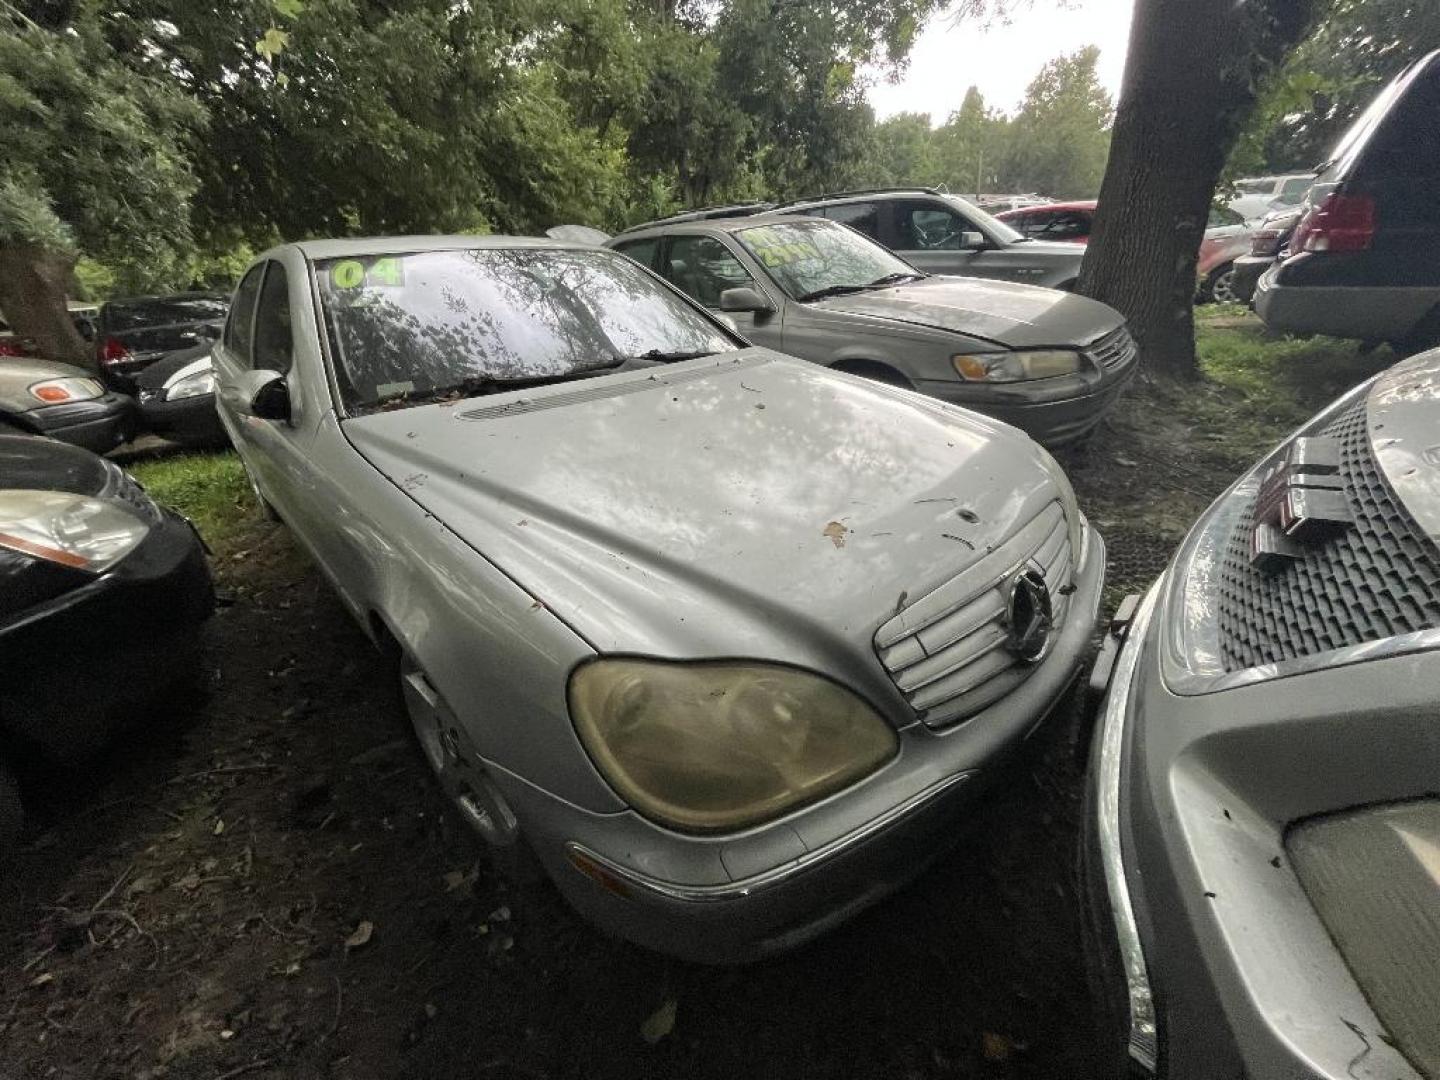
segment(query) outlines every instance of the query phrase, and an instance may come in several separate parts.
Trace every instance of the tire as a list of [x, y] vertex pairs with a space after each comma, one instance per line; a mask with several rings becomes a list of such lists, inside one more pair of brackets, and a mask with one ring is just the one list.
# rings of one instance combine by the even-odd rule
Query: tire
[[1234, 304], [1241, 302], [1234, 288], [1235, 267], [1233, 263], [1227, 263], [1211, 272], [1199, 291], [1196, 302]]
[[4, 762], [0, 760], [0, 858], [3, 858], [17, 847], [24, 830], [25, 815], [18, 782], [13, 773]]

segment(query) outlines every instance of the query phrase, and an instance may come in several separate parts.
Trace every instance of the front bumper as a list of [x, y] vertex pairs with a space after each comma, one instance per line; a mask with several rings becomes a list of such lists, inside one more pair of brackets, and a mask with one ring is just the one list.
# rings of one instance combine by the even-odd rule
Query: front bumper
[[1356, 983], [1289, 861], [1285, 840], [1291, 824], [1348, 807], [1419, 797], [1434, 790], [1437, 764], [1433, 736], [1434, 701], [1440, 698], [1440, 666], [1422, 656], [1393, 656], [1245, 683], [1218, 692], [1181, 694], [1168, 689], [1159, 673], [1158, 644], [1167, 616], [1163, 577], [1124, 641], [1097, 725], [1085, 801], [1085, 836], [1080, 856], [1087, 886], [1087, 951], [1105, 1038], [1106, 1075], [1159, 1075], [1186, 1080], [1375, 1077], [1419, 1079]]
[[99, 453], [105, 453], [133, 437], [138, 425], [138, 412], [133, 399], [123, 393], [109, 392], [102, 397], [91, 400], [40, 407], [24, 414], [25, 420], [32, 424], [40, 434]]
[[178, 515], [165, 511], [138, 548], [112, 570], [55, 599], [31, 608], [0, 626], [0, 741], [18, 741], [58, 760], [72, 760], [95, 750], [114, 726], [127, 715], [196, 675], [200, 656], [198, 628], [214, 609], [214, 595], [204, 547], [190, 524]]
[[219, 418], [213, 393], [172, 401], [163, 400], [142, 390], [140, 408], [145, 429], [164, 438], [187, 446], [202, 447], [223, 447], [229, 445], [229, 440]]
[[1233, 263], [1234, 273], [1232, 281], [1232, 288], [1239, 302], [1248, 304], [1254, 299], [1257, 284], [1260, 278], [1276, 261], [1276, 256], [1251, 256], [1238, 257]]
[[898, 756], [870, 777], [820, 803], [737, 835], [687, 836], [657, 826], [632, 813], [587, 813], [488, 763], [487, 770], [513, 810], [537, 855], [573, 906], [601, 928], [650, 948], [690, 960], [715, 963], [747, 962], [797, 946], [845, 920], [910, 880], [959, 836], [958, 810], [980, 793], [1001, 762], [1032, 733], [1066, 696], [1088, 650], [1103, 583], [1105, 555], [1103, 541], [1090, 527], [1066, 621], [1050, 653], [1012, 694], [955, 727], [933, 731], [917, 720], [901, 730]]
[[[1120, 370], [1106, 373], [1098, 379], [1084, 381], [1069, 377], [1032, 383], [999, 384], [992, 386], [960, 381], [918, 380], [915, 389], [946, 402], [968, 408], [1017, 427], [1047, 448], [1054, 448], [1083, 439], [1100, 423], [1132, 379], [1139, 365], [1134, 361]], [[1066, 385], [1053, 388], [1044, 386], [1045, 381]]]

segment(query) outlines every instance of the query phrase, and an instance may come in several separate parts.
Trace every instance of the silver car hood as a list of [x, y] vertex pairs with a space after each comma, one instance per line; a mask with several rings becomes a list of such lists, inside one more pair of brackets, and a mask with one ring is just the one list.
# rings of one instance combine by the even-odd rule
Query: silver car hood
[[969, 412], [757, 348], [712, 358], [444, 405], [430, 405], [346, 420], [342, 429], [356, 449], [438, 521], [493, 562], [600, 651], [629, 651], [671, 656], [758, 656], [851, 669], [857, 645], [868, 652], [874, 631], [905, 602], [922, 596], [976, 561], [1058, 496], [1048, 456], [1022, 433]]
[[0, 404], [13, 412], [24, 412], [42, 407], [46, 404], [32, 397], [28, 392], [29, 387], [36, 383], [57, 378], [84, 378], [98, 381], [95, 373], [76, 366], [43, 359], [12, 357], [0, 357]]
[[1087, 344], [1122, 325], [1123, 319], [1117, 311], [1098, 301], [1058, 290], [980, 278], [936, 276], [908, 284], [835, 297], [812, 304], [815, 309], [836, 311], [943, 329], [986, 339], [1011, 347]]
[[1377, 378], [1369, 391], [1366, 406], [1372, 446], [1376, 460], [1390, 486], [1423, 531], [1440, 544], [1440, 350], [1432, 350], [1400, 362]]

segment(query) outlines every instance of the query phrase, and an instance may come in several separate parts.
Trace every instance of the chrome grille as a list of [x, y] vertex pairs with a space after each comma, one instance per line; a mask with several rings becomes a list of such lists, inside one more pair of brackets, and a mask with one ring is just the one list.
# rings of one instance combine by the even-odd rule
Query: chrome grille
[[906, 607], [880, 627], [875, 636], [876, 653], [901, 692], [928, 726], [941, 728], [968, 717], [1008, 694], [1026, 678], [1033, 666], [1021, 663], [1006, 647], [1008, 587], [1015, 574], [1029, 565], [1041, 569], [1049, 589], [1055, 622], [1059, 624], [1069, 603], [1066, 590], [1073, 577], [1073, 558], [1066, 519], [1060, 503], [1052, 502], [1010, 539], [956, 577]]
[[1302, 558], [1270, 575], [1250, 566], [1249, 547], [1253, 516], [1246, 512], [1230, 539], [1219, 579], [1218, 616], [1222, 652], [1228, 672], [1306, 656], [1440, 626], [1440, 554], [1395, 498], [1373, 460], [1367, 430], [1365, 400], [1361, 400], [1332, 420], [1320, 434], [1340, 440], [1340, 474], [1354, 524], [1332, 540], [1305, 550]]
[[1086, 348], [1087, 355], [1102, 369], [1113, 369], [1127, 365], [1135, 359], [1137, 352], [1137, 346], [1127, 327], [1122, 326], [1116, 330], [1098, 339]]

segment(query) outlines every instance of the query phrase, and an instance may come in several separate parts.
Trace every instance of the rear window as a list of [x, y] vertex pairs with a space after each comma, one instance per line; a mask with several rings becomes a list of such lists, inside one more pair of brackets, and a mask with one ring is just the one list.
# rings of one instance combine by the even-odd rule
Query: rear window
[[169, 325], [218, 321], [225, 318], [228, 308], [227, 301], [217, 297], [174, 297], [170, 298], [150, 298], [107, 303], [104, 309], [104, 322], [110, 331], [119, 331]]
[[1355, 173], [1356, 178], [1376, 176], [1431, 179], [1440, 178], [1440, 62], [1432, 62], [1393, 104], [1388, 114], [1379, 123], [1368, 145], [1361, 149]]

